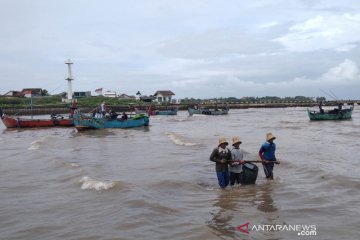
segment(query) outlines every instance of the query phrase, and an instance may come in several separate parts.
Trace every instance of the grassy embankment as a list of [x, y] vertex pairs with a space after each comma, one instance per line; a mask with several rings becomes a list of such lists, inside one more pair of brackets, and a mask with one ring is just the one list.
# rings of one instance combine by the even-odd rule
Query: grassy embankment
[[[0, 107], [5, 109], [10, 108], [30, 108], [32, 102], [33, 108], [40, 107], [67, 107], [70, 105], [67, 103], [63, 103], [60, 96], [47, 96], [43, 97], [35, 97], [31, 99], [29, 98], [5, 97], [0, 98]], [[143, 105], [144, 103], [140, 101], [130, 99], [126, 99], [108, 98], [100, 96], [94, 96], [96, 97], [78, 98], [77, 101], [77, 107], [95, 107], [100, 105], [102, 101], [106, 101], [108, 105], [112, 106], [123, 105], [135, 104], [139, 105]]]
[[[40, 115], [54, 113], [62, 114], [69, 113], [70, 111], [71, 104], [62, 102], [61, 97], [57, 96], [47, 96], [43, 97], [25, 98], [8, 97], [4, 97], [0, 98], [0, 108], [3, 109], [3, 112], [8, 115]], [[77, 101], [77, 106], [81, 111], [85, 112], [89, 112], [100, 105], [102, 101], [105, 101], [110, 108], [116, 111], [121, 111], [128, 110], [131, 104], [138, 106], [144, 105], [144, 102], [139, 101], [131, 99], [126, 99], [108, 98], [100, 96], [94, 96], [96, 97], [78, 98]]]

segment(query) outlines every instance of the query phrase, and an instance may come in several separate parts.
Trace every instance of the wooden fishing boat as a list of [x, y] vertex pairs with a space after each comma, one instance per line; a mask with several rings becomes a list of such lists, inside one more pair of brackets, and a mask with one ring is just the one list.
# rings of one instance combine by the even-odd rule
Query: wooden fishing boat
[[11, 117], [4, 115], [0, 117], [2, 121], [7, 128], [30, 128], [51, 127], [69, 127], [74, 126], [74, 124], [73, 119], [67, 118], [59, 118], [61, 117], [46, 119], [35, 119], [25, 118], [15, 117]]
[[179, 108], [174, 108], [163, 110], [153, 110], [151, 105], [147, 110], [135, 108], [135, 113], [138, 114], [145, 114], [145, 113], [149, 115], [177, 115], [178, 109]]
[[95, 117], [85, 114], [78, 112], [77, 111], [74, 115], [74, 123], [75, 127], [79, 130], [93, 129], [116, 128], [131, 128], [144, 126], [148, 126], [149, 124], [149, 117], [145, 114], [137, 114], [126, 120], [118, 119], [113, 119], [105, 117]]
[[351, 119], [354, 106], [349, 107], [351, 108], [344, 109], [340, 108], [336, 108], [332, 110], [326, 111], [312, 111], [308, 109], [307, 110], [309, 118], [313, 121], [316, 120], [342, 120]]
[[228, 108], [220, 109], [197, 109], [191, 108], [189, 107], [188, 109], [189, 115], [197, 114], [210, 115], [221, 115], [228, 114], [229, 110]]
[[161, 110], [157, 110], [151, 111], [151, 115], [177, 115], [178, 109], [179, 108], [173, 108], [175, 109]]
[[75, 125], [71, 116], [67, 118], [60, 115], [51, 115], [50, 118], [44, 119], [25, 118], [23, 117], [8, 116], [2, 113], [4, 112], [0, 108], [0, 116], [3, 123], [6, 127], [7, 128], [31, 128], [52, 127], [70, 127]]

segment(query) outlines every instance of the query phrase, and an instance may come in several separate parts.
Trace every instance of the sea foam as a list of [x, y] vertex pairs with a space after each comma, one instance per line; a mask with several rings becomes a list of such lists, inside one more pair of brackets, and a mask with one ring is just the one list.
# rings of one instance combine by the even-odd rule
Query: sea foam
[[200, 143], [196, 143], [186, 142], [182, 139], [182, 137], [172, 132], [166, 132], [166, 134], [175, 144], [183, 146], [196, 146], [200, 145]]
[[93, 190], [99, 191], [106, 190], [113, 188], [116, 184], [116, 182], [108, 181], [100, 181], [90, 177], [86, 176], [84, 176], [80, 181], [82, 184], [81, 189], [86, 190], [88, 189]]
[[30, 147], [29, 146], [28, 150], [39, 150], [42, 145], [48, 140], [46, 137], [43, 137], [35, 141], [31, 142]]

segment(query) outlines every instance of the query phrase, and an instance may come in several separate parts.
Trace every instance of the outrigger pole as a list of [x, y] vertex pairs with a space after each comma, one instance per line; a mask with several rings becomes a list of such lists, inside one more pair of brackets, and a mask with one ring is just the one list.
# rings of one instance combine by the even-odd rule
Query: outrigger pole
[[[245, 160], [244, 159], [245, 163], [266, 163], [264, 164], [269, 163], [274, 163], [278, 164], [280, 162], [276, 161], [269, 161], [265, 162], [260, 160]], [[240, 162], [244, 160], [229, 160], [230, 161], [225, 161], [229, 163], [234, 162]]]

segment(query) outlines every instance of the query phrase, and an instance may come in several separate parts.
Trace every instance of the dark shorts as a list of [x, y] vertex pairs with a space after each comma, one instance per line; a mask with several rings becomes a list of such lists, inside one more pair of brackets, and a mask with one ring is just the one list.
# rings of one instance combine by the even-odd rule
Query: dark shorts
[[230, 184], [232, 187], [235, 183], [239, 184], [243, 184], [243, 175], [242, 171], [241, 173], [238, 173], [230, 172]]

